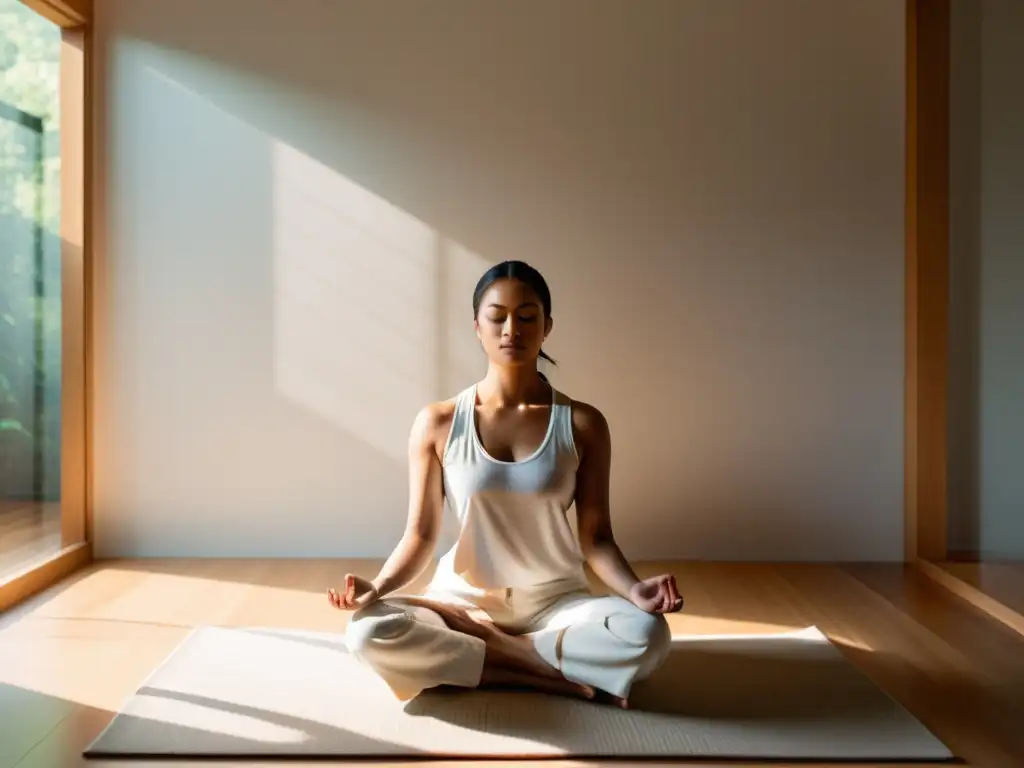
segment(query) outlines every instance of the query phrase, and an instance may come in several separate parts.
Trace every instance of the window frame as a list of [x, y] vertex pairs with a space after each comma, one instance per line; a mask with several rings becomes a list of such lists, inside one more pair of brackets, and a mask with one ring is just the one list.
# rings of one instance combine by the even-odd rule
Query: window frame
[[60, 176], [61, 298], [62, 307], [61, 364], [61, 547], [58, 551], [0, 579], [0, 612], [49, 587], [92, 562], [92, 526], [90, 497], [89, 356], [91, 321], [90, 286], [92, 265], [90, 235], [91, 139], [91, 94], [90, 89], [92, 0], [20, 0], [26, 6], [62, 28], [59, 73], [61, 172]]

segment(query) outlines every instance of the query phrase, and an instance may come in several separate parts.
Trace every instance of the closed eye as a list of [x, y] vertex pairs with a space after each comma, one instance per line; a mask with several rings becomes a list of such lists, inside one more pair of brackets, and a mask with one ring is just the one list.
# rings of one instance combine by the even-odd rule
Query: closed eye
[[[520, 322], [527, 323], [535, 322], [537, 319], [537, 315], [523, 316], [521, 315], [517, 318]], [[506, 318], [502, 316], [493, 316], [487, 319], [492, 322], [497, 324], [501, 324], [505, 322]]]

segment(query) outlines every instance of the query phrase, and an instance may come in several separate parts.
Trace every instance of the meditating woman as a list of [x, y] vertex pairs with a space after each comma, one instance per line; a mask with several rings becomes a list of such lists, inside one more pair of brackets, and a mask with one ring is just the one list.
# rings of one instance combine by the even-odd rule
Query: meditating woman
[[[650, 675], [667, 658], [671, 637], [664, 613], [678, 611], [682, 604], [673, 575], [639, 580], [618, 547], [611, 529], [609, 503], [610, 437], [606, 420], [598, 409], [557, 392], [536, 368], [542, 345], [552, 328], [550, 291], [542, 275], [523, 261], [498, 264], [482, 276], [473, 295], [474, 325], [490, 365], [484, 378], [454, 398], [425, 407], [415, 419], [409, 442], [410, 500], [406, 530], [390, 558], [372, 581], [348, 573], [342, 589], [327, 592], [333, 606], [354, 611], [345, 634], [349, 651], [378, 674], [403, 701], [436, 686], [474, 687], [508, 684], [610, 702], [626, 708], [632, 683]], [[459, 533], [422, 595], [400, 594], [432, 560], [446, 502], [459, 520]], [[600, 597], [589, 591], [584, 564], [614, 593]], [[566, 512], [575, 503], [578, 537], [574, 537]]]

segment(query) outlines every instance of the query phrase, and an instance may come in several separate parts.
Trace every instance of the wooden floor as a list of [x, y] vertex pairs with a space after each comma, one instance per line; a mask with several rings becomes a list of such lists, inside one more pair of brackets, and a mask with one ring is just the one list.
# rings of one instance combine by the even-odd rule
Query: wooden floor
[[28, 566], [35, 561], [52, 556], [61, 549], [61, 523], [59, 503], [35, 503], [0, 501], [0, 582], [7, 576]]
[[[46, 593], [0, 616], [0, 768], [60, 768], [86, 765], [101, 768], [171, 765], [182, 768], [201, 762], [85, 761], [80, 753], [110, 720], [118, 707], [196, 624], [259, 625], [341, 631], [345, 615], [329, 608], [324, 593], [349, 569], [370, 577], [376, 572], [377, 562], [301, 561], [155, 561], [97, 562]], [[772, 632], [814, 624], [827, 633], [854, 664], [904, 705], [971, 766], [1024, 767], [1024, 639], [912, 569], [899, 565], [831, 565], [689, 564], [670, 566], [654, 563], [639, 567], [643, 576], [673, 570], [687, 597], [687, 611], [670, 617], [675, 633]], [[217, 761], [207, 765], [253, 765], [257, 763]]]

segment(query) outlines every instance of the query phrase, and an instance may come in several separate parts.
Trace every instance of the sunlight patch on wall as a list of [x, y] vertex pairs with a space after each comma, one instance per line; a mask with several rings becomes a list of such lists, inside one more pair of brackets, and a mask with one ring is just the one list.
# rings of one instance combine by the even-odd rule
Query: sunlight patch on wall
[[439, 235], [429, 226], [296, 149], [278, 142], [273, 146], [274, 372], [276, 386], [294, 402], [329, 420], [393, 458], [404, 460], [410, 424], [418, 410], [433, 398], [440, 363], [438, 353], [436, 288]]
[[443, 294], [442, 319], [442, 336], [445, 341], [444, 356], [445, 365], [440, 387], [444, 397], [450, 397], [479, 380], [486, 373], [487, 361], [473, 327], [472, 297], [477, 283], [482, 275], [492, 265], [480, 256], [462, 245], [446, 239], [442, 243]]

